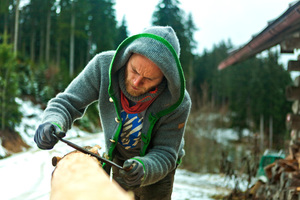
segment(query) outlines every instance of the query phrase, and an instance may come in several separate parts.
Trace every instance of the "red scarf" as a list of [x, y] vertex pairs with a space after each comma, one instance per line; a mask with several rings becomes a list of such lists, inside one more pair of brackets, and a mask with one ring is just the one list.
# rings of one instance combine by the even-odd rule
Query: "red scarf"
[[[147, 96], [138, 102], [133, 106], [130, 107], [128, 99], [126, 97], [120, 89], [121, 97], [121, 103], [123, 108], [125, 112], [129, 114], [133, 114], [142, 112], [148, 108], [151, 104], [157, 97], [157, 96], [153, 98], [149, 96]], [[149, 98], [151, 99], [145, 102], [141, 102], [141, 101], [147, 99], [145, 98]], [[153, 91], [150, 92], [152, 93], [156, 93], [158, 89], [157, 88]]]

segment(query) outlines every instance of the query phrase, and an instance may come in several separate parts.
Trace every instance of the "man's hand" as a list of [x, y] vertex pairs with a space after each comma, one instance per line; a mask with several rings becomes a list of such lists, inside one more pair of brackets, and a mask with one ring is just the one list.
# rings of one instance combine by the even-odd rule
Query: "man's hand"
[[123, 165], [123, 169], [119, 171], [121, 178], [122, 176], [123, 182], [122, 180], [122, 185], [130, 189], [132, 189], [140, 186], [143, 180], [145, 172], [144, 171], [143, 165], [139, 162], [133, 159], [128, 159], [130, 160], [126, 160]]
[[65, 135], [60, 129], [59, 127], [51, 123], [47, 122], [42, 124], [38, 127], [34, 136], [34, 140], [37, 145], [40, 149], [52, 149], [54, 146], [58, 141], [58, 139], [53, 136], [52, 133], [53, 133], [59, 136], [60, 137], [64, 137]]

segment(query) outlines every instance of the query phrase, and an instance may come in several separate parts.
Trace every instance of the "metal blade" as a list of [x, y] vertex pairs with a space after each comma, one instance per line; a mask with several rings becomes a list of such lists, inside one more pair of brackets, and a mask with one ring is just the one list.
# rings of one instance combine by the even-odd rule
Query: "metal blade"
[[69, 141], [59, 137], [53, 132], [54, 133], [52, 133], [54, 137], [55, 137], [59, 140], [65, 143], [69, 146], [83, 153], [88, 154], [95, 157], [100, 161], [105, 163], [111, 166], [113, 166], [119, 169], [124, 169], [121, 166], [109, 160], [99, 156], [96, 154], [87, 150], [88, 149], [85, 149]]

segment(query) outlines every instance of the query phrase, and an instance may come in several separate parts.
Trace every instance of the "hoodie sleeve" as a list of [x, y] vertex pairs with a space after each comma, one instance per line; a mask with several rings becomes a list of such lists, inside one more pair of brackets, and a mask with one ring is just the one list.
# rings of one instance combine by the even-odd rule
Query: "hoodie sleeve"
[[135, 157], [135, 159], [141, 162], [144, 166], [145, 174], [142, 186], [150, 185], [162, 179], [171, 171], [176, 168], [176, 163], [178, 159], [178, 155], [184, 141], [184, 132], [187, 120], [190, 111], [191, 105], [190, 96], [186, 95], [184, 100], [180, 106], [176, 110], [170, 114], [162, 118], [158, 123], [154, 135], [151, 140], [151, 145], [148, 150], [145, 156], [141, 157]]
[[101, 62], [103, 55], [99, 54], [94, 57], [87, 65], [84, 69], [69, 85], [64, 92], [60, 93], [54, 98], [49, 101], [47, 107], [44, 112], [42, 122], [54, 122], [61, 126], [61, 127], [65, 132], [70, 129], [72, 125], [74, 120], [80, 117], [84, 114], [86, 107], [94, 101], [98, 99], [99, 93], [100, 84], [101, 76]]

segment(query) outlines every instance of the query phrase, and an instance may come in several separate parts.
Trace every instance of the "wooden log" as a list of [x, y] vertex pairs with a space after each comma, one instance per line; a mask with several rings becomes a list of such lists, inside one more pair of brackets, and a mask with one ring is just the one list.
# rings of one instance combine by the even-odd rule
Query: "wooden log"
[[300, 87], [294, 86], [287, 86], [286, 89], [286, 99], [290, 101], [299, 100], [300, 98]]
[[288, 173], [283, 172], [280, 177], [279, 188], [281, 191], [285, 189], [285, 186], [288, 179]]
[[296, 153], [297, 153], [299, 149], [297, 145], [293, 144], [292, 143], [289, 147], [289, 149], [290, 157], [288, 158], [292, 159], [296, 159]]
[[[300, 179], [300, 171], [298, 170], [296, 171], [295, 171], [291, 173], [293, 177], [298, 178], [296, 179]], [[300, 188], [300, 185], [299, 186]]]
[[295, 46], [290, 44], [292, 43], [288, 40], [285, 40], [281, 42], [280, 45], [280, 53], [294, 53]]
[[281, 164], [277, 161], [276, 160], [274, 167], [271, 168], [272, 174], [271, 182], [275, 183], [279, 181], [280, 179], [280, 177], [282, 173], [282, 168]]
[[83, 200], [87, 199], [92, 200], [115, 200], [119, 199], [126, 200], [132, 200], [134, 195], [131, 195], [121, 188], [113, 179], [111, 182], [109, 177], [99, 164], [97, 159], [89, 155], [85, 154], [75, 151], [63, 157], [57, 164], [55, 169], [52, 174], [51, 187], [50, 200]]
[[298, 166], [298, 161], [296, 160], [291, 160], [281, 159], [277, 161], [281, 167], [286, 172], [290, 172], [297, 171], [299, 169]]
[[294, 174], [290, 173], [289, 172], [287, 183], [287, 187], [291, 188], [298, 187], [300, 186], [300, 179], [297, 177], [292, 175]]
[[272, 177], [272, 169], [275, 165], [277, 163], [273, 162], [275, 163], [272, 163], [264, 167], [264, 170], [268, 179], [270, 180]]
[[300, 61], [298, 60], [289, 60], [288, 63], [288, 71], [300, 71]]
[[299, 114], [299, 100], [298, 100], [294, 101], [294, 103], [292, 105], [292, 110], [294, 114]]
[[286, 122], [287, 128], [290, 129], [300, 130], [300, 115], [296, 114], [293, 114], [289, 113], [288, 115], [287, 113]]
[[[84, 148], [97, 155], [100, 156], [98, 152], [99, 149], [100, 151], [101, 147], [99, 145], [95, 145], [94, 147], [89, 146], [85, 146]], [[58, 156], [54, 156], [52, 159], [52, 165], [55, 167], [57, 164], [62, 158]]]
[[294, 86], [299, 87], [300, 85], [300, 76], [298, 76], [294, 79], [293, 83], [294, 81]]
[[249, 190], [249, 194], [253, 196], [255, 196], [260, 188], [264, 186], [266, 184], [260, 180], [258, 180]]
[[284, 53], [294, 53], [294, 50], [300, 48], [299, 34], [295, 34], [291, 37], [289, 37], [284, 40], [280, 43], [281, 52]]

